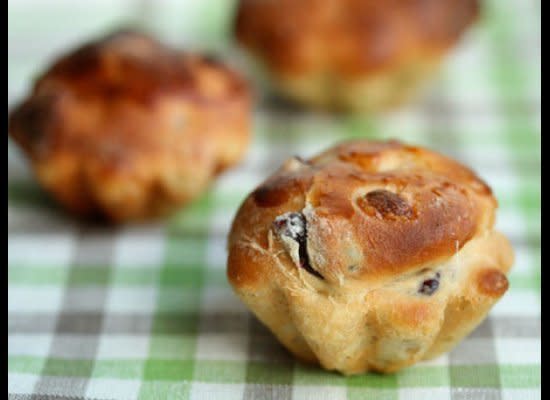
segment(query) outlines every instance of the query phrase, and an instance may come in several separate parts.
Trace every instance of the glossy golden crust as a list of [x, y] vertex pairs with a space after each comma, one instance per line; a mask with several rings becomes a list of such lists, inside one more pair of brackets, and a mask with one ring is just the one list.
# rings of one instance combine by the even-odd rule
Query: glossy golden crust
[[389, 1], [365, 0], [241, 0], [236, 17], [235, 32], [239, 41], [268, 60], [270, 67], [284, 74], [293, 74], [323, 70], [351, 76], [361, 75], [394, 66], [416, 54], [424, 56], [439, 54], [455, 43], [466, 28], [478, 15], [478, 4], [477, 0], [395, 0]]
[[479, 11], [479, 0], [395, 0], [389, 1], [363, 0], [240, 0], [235, 21], [235, 34], [238, 41], [254, 55], [263, 61], [275, 83], [276, 89], [295, 99], [312, 105], [331, 108], [372, 109], [391, 106], [407, 100], [422, 82], [429, 78], [445, 53], [456, 43], [467, 28], [477, 18]]
[[247, 198], [235, 218], [229, 238], [228, 278], [239, 296], [291, 351], [299, 357], [348, 374], [372, 370], [390, 372], [449, 349], [475, 327], [507, 289], [506, 273], [513, 260], [512, 248], [504, 237], [493, 230], [496, 202], [489, 187], [470, 170], [457, 162], [428, 150], [395, 142], [356, 141], [341, 144], [309, 160], [291, 159]]
[[39, 180], [64, 206], [82, 215], [100, 215], [116, 221], [145, 218], [168, 212], [196, 197], [206, 188], [212, 177], [241, 159], [249, 142], [250, 94], [247, 84], [238, 74], [211, 58], [188, 54], [168, 48], [146, 35], [125, 31], [115, 33], [99, 40], [85, 45], [60, 59], [37, 80], [30, 96], [14, 109], [9, 118], [10, 134], [30, 157]]

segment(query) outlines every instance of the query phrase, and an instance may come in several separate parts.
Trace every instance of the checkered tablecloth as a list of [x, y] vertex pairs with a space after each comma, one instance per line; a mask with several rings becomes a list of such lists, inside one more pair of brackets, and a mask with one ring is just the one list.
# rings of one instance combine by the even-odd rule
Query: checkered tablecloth
[[[165, 222], [111, 228], [81, 223], [62, 213], [37, 186], [16, 147], [8, 140], [8, 399], [394, 399], [540, 399], [540, 343], [541, 133], [540, 110], [541, 97], [540, 2], [528, 0], [485, 0], [483, 18], [450, 57], [428, 96], [416, 105], [372, 118], [306, 113], [263, 100], [254, 116], [254, 139], [246, 160], [237, 168], [223, 175], [201, 199]], [[493, 188], [500, 203], [497, 226], [511, 239], [518, 258], [510, 275], [510, 289], [485, 322], [450, 354], [391, 375], [368, 374], [349, 378], [296, 363], [234, 296], [225, 278], [225, 240], [232, 217], [244, 196], [290, 155], [309, 156], [339, 140], [358, 137], [393, 138], [434, 148], [473, 167]], [[122, 23], [136, 23], [149, 29], [171, 44], [197, 49], [214, 50], [236, 60], [228, 33], [233, 1], [127, 1], [13, 0], [8, 7], [8, 104], [13, 105], [28, 89], [32, 79], [58, 52]]]

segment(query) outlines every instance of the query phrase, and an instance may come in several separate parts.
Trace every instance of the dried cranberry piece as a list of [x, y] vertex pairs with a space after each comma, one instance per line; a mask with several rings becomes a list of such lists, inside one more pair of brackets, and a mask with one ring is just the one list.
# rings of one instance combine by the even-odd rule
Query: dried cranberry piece
[[372, 191], [366, 194], [365, 198], [368, 204], [373, 207], [384, 217], [392, 216], [409, 218], [413, 216], [413, 211], [411, 207], [407, 202], [407, 201], [397, 194], [383, 189]]

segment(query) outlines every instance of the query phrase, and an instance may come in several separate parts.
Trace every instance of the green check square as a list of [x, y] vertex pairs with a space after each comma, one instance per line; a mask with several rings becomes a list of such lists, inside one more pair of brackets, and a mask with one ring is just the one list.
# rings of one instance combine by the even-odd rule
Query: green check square
[[201, 266], [187, 267], [183, 267], [176, 265], [166, 265], [162, 270], [160, 274], [160, 284], [164, 286], [175, 286], [195, 288], [203, 286], [204, 277], [204, 270]]
[[447, 366], [413, 366], [400, 371], [397, 375], [397, 382], [399, 387], [444, 387], [449, 385], [450, 380]]
[[373, 388], [367, 387], [363, 388], [353, 387], [348, 387], [348, 393], [347, 400], [371, 400], [369, 399], [377, 400], [398, 400], [399, 396], [397, 390], [386, 389], [382, 388]]
[[17, 355], [10, 355], [8, 358], [8, 372], [18, 373], [39, 374], [43, 367], [46, 361], [46, 358], [40, 357], [27, 356]]
[[189, 399], [190, 395], [191, 382], [184, 382], [180, 381], [174, 382], [154, 381], [152, 382], [142, 382], [138, 399], [141, 400], [185, 400]]
[[377, 119], [371, 116], [365, 116], [355, 115], [347, 117], [342, 120], [344, 126], [342, 127], [345, 133], [347, 139], [369, 139], [373, 140], [379, 138], [380, 138], [381, 131], [377, 127]]
[[364, 374], [349, 376], [346, 379], [348, 387], [358, 387], [381, 388], [398, 388], [397, 374], [390, 374], [368, 373], [369, 374]]
[[196, 340], [194, 335], [178, 334], [154, 334], [150, 340], [150, 347], [149, 354], [150, 358], [163, 359], [190, 359], [193, 357], [195, 350], [195, 346]]
[[200, 235], [204, 236], [208, 235], [209, 225], [205, 223], [209, 214], [203, 210], [199, 210], [195, 213], [190, 213], [188, 209], [184, 212], [178, 213], [171, 217], [169, 221], [169, 229], [171, 234], [180, 236], [187, 235]]
[[92, 375], [94, 364], [94, 360], [71, 360], [65, 359], [49, 358], [45, 363], [42, 371], [42, 375], [58, 376], [81, 377], [87, 377]]
[[117, 359], [115, 360], [96, 360], [93, 367], [92, 377], [97, 378], [107, 378], [130, 379], [140, 379], [143, 374], [143, 366], [144, 364], [142, 360], [123, 360]]
[[227, 361], [201, 360], [196, 362], [194, 373], [194, 381], [217, 383], [241, 383], [246, 381], [247, 363], [243, 361]]
[[541, 388], [541, 365], [504, 365], [499, 368], [502, 386], [508, 388]]
[[19, 265], [10, 265], [8, 268], [8, 280], [10, 284], [21, 285], [62, 285], [67, 279], [69, 268], [65, 267], [41, 266], [41, 267], [25, 265]]
[[191, 380], [193, 376], [194, 362], [193, 360], [168, 360], [152, 359], [145, 362], [144, 373], [144, 380], [149, 381], [157, 380], [162, 381], [166, 380], [171, 381]]
[[452, 387], [471, 387], [500, 388], [500, 380], [499, 365], [461, 365], [459, 366], [452, 366], [450, 369], [450, 376]]

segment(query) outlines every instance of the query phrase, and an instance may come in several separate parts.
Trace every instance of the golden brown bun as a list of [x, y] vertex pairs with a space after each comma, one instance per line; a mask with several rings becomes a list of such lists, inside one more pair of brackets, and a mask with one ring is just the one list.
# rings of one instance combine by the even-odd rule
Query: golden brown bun
[[170, 49], [144, 34], [122, 31], [83, 46], [60, 59], [37, 80], [29, 97], [13, 110], [9, 118], [9, 132], [30, 158], [39, 181], [67, 209], [84, 216], [101, 216], [114, 221], [148, 218], [171, 211], [197, 197], [206, 188], [213, 177], [242, 159], [249, 141], [251, 96], [246, 82], [236, 73], [215, 60]]
[[504, 294], [508, 286], [506, 275], [513, 261], [513, 251], [507, 239], [493, 229], [497, 203], [489, 187], [470, 170], [455, 161], [428, 150], [395, 142], [356, 141], [341, 144], [309, 160], [290, 159], [245, 200], [234, 220], [229, 238], [228, 279], [241, 299], [290, 351], [302, 360], [320, 363], [324, 368], [350, 374], [370, 371], [391, 372], [449, 350], [480, 323], [494, 303]]
[[266, 66], [278, 91], [303, 103], [323, 107], [366, 111], [389, 107], [403, 102], [413, 95], [421, 84], [430, 77], [447, 51], [455, 44], [470, 24], [477, 18], [479, 11], [479, 0], [385, 0], [240, 0], [235, 23], [236, 39]]

